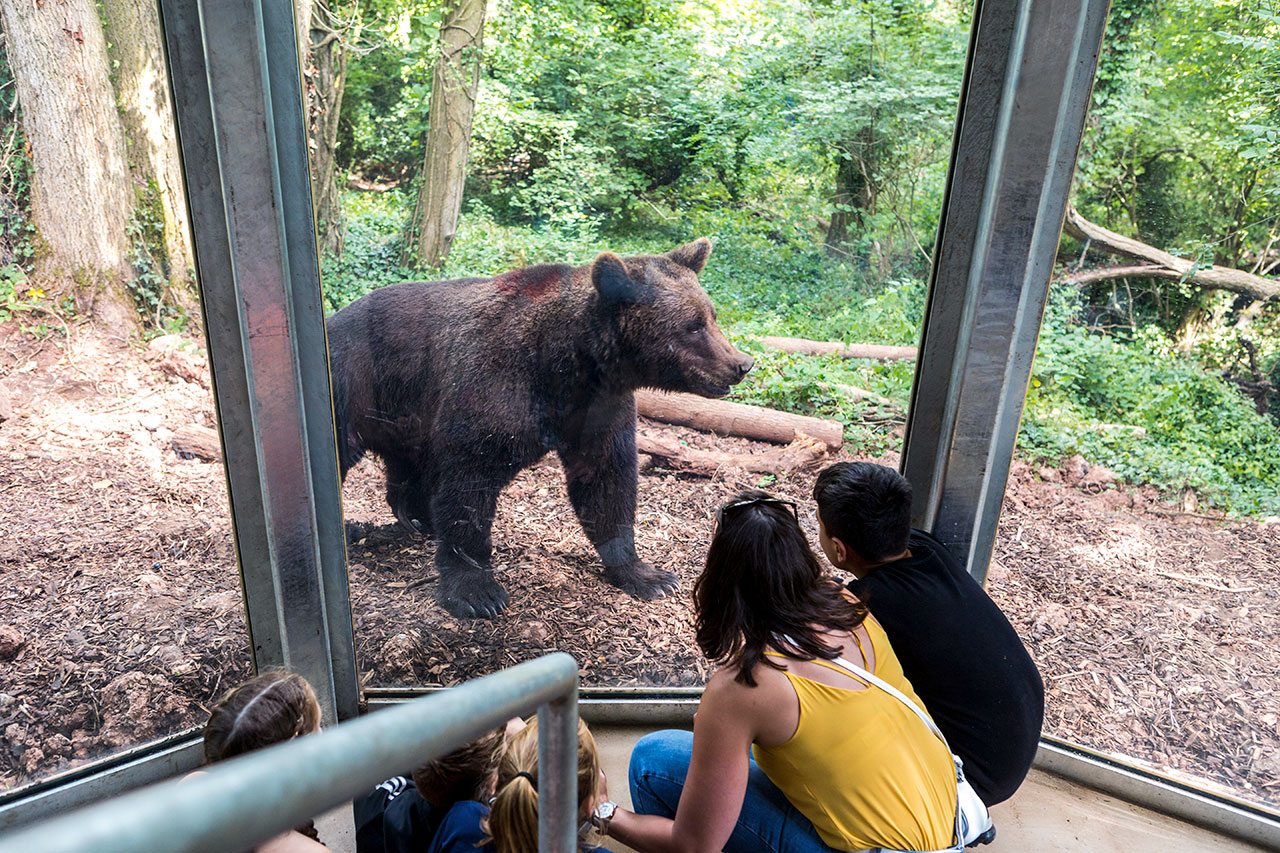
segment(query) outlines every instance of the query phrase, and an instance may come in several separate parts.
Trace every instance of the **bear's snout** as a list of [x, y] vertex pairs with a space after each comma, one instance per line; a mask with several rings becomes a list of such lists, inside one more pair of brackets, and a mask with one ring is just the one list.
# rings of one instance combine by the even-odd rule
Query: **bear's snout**
[[734, 367], [737, 373], [737, 377], [735, 383], [742, 381], [754, 366], [754, 360], [750, 355], [743, 354]]

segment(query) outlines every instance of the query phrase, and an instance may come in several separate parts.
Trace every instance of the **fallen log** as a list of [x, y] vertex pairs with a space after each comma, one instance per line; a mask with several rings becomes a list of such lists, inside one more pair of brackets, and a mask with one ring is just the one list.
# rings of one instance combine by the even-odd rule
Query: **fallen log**
[[768, 336], [751, 336], [751, 339], [771, 348], [790, 353], [813, 355], [837, 355], [844, 358], [854, 358], [884, 360], [914, 360], [917, 356], [917, 347], [859, 344], [845, 344], [836, 342], [814, 341], [795, 338]]
[[215, 462], [221, 458], [221, 446], [218, 434], [215, 430], [197, 425], [192, 424], [176, 429], [171, 444], [178, 457], [185, 459], [195, 458], [205, 462]]
[[711, 474], [725, 468], [736, 468], [755, 473], [779, 474], [790, 471], [813, 471], [822, 465], [828, 454], [827, 446], [820, 440], [802, 434], [785, 447], [771, 448], [759, 454], [739, 453], [697, 449], [685, 446], [673, 435], [652, 430], [641, 430], [637, 432], [637, 450], [665, 467]]
[[837, 383], [824, 384], [824, 386], [837, 393], [854, 400], [869, 400], [887, 408], [891, 408], [900, 412], [903, 408], [895, 401], [871, 391], [853, 386]]
[[705, 398], [690, 394], [670, 393], [642, 390], [635, 393], [638, 414], [657, 421], [689, 427], [722, 435], [730, 435], [766, 441], [777, 444], [789, 444], [801, 434], [820, 440], [831, 450], [839, 450], [843, 440], [843, 426], [837, 422], [783, 412], [766, 408]]
[[[1255, 275], [1244, 271], [1216, 265], [1197, 267], [1192, 261], [1180, 258], [1134, 239], [1116, 233], [1084, 219], [1072, 205], [1068, 205], [1063, 226], [1064, 232], [1081, 241], [1089, 241], [1090, 247], [1139, 260], [1154, 268], [1138, 272], [1131, 267], [1115, 267], [1113, 277], [1134, 277], [1141, 275], [1148, 277], [1188, 281], [1199, 286], [1239, 293], [1260, 301], [1280, 298], [1280, 281]], [[1105, 278], [1094, 278], [1081, 282], [1077, 273], [1077, 283], [1092, 283]]]

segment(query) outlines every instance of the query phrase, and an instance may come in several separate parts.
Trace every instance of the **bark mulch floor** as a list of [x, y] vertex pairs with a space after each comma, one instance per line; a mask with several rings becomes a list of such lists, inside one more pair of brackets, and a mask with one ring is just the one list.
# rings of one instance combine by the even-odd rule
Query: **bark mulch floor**
[[[0, 793], [138, 742], [204, 723], [210, 700], [248, 673], [249, 659], [221, 465], [177, 458], [171, 446], [175, 429], [214, 425], [205, 359], [198, 346], [170, 338], [142, 347], [73, 326], [71, 344], [22, 334], [13, 321], [0, 326], [0, 386], [14, 412], [0, 427], [0, 709]], [[1179, 514], [1147, 489], [1098, 488], [1076, 464], [1050, 470], [1015, 464], [988, 586], [1040, 663], [1048, 694], [1046, 732], [1273, 805], [1280, 803], [1280, 618], [1268, 604], [1280, 581], [1280, 526]], [[493, 621], [455, 619], [436, 606], [432, 541], [400, 536], [382, 499], [380, 471], [368, 461], [353, 471], [344, 490], [357, 661], [366, 685], [451, 684], [559, 648], [577, 656], [584, 685], [700, 685], [710, 672], [693, 643], [689, 600], [717, 507], [741, 488], [759, 485], [808, 505], [811, 473], [766, 478], [731, 469], [705, 476], [651, 469], [641, 475], [636, 541], [643, 556], [682, 578], [678, 595], [651, 603], [633, 600], [600, 581], [596, 559], [568, 504], [558, 463], [551, 457], [524, 473], [503, 493], [494, 529], [494, 566], [511, 596], [511, 608]], [[765, 445], [678, 430], [691, 446], [760, 453]], [[816, 538], [812, 511], [803, 522]]]

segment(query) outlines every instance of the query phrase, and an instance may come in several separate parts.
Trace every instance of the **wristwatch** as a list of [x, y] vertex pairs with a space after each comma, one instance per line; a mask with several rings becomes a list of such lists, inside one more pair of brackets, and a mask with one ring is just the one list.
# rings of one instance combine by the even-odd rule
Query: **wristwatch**
[[615, 802], [607, 800], [596, 805], [589, 819], [591, 824], [604, 836], [608, 836], [609, 827], [618, 806]]

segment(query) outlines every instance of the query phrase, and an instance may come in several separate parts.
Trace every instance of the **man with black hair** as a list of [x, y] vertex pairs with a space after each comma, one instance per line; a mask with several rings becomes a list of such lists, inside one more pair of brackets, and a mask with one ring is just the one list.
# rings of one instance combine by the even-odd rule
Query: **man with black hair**
[[910, 526], [912, 491], [909, 482], [895, 470], [875, 464], [841, 462], [820, 472], [814, 488], [822, 549], [832, 564], [856, 575], [849, 585], [884, 629], [906, 675], [955, 754], [963, 760], [965, 774], [988, 807], [1010, 798], [1024, 779], [1035, 755], [1043, 720], [1043, 684], [1037, 668], [1005, 615], [939, 540]]

